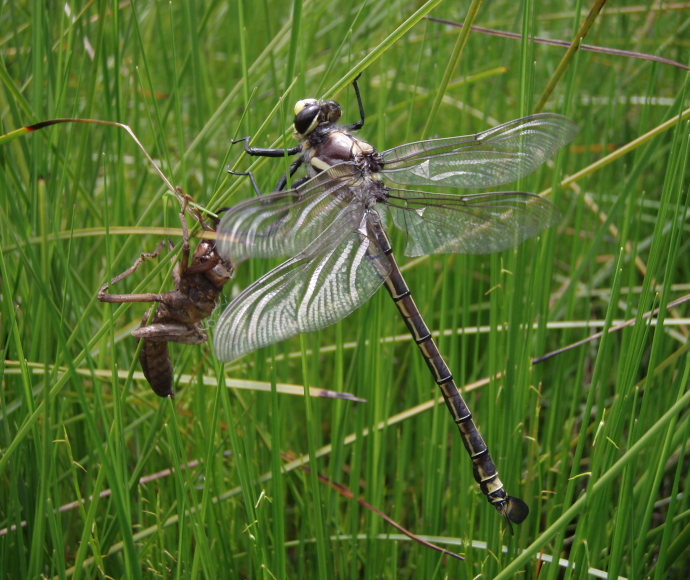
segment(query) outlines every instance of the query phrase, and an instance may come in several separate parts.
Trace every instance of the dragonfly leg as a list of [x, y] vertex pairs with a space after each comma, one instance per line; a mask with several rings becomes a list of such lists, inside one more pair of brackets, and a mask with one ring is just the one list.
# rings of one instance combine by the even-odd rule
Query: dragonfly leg
[[302, 149], [301, 144], [287, 149], [254, 147], [249, 145], [250, 136], [246, 136], [244, 137], [230, 141], [233, 145], [240, 142], [244, 142], [244, 151], [251, 156], [268, 157], [280, 157], [291, 156], [300, 153]]
[[[304, 158], [301, 156], [291, 164], [289, 168], [289, 176], [292, 177], [296, 171], [304, 162]], [[274, 188], [274, 192], [284, 190], [287, 184], [287, 176], [288, 175], [284, 174]], [[304, 178], [291, 183], [291, 187], [294, 188], [298, 186], [302, 183], [308, 179]]]
[[[252, 171], [242, 172], [238, 172], [231, 170], [228, 167], [227, 172], [232, 175], [243, 176], [248, 176], [255, 192], [258, 197], [263, 196], [256, 182], [254, 175]], [[273, 192], [282, 191], [285, 187], [287, 183], [287, 179], [286, 175], [283, 175], [274, 189]], [[289, 173], [291, 177], [302, 162], [301, 158], [292, 164]], [[296, 188], [309, 178], [302, 178], [291, 183], [292, 188]]]
[[182, 344], [202, 344], [208, 341], [208, 335], [201, 324], [188, 324], [177, 322], [154, 322], [147, 324], [148, 318], [150, 315], [150, 311], [145, 314], [142, 320], [142, 325], [130, 333], [136, 338], [148, 340], [156, 342], [174, 342]]
[[249, 177], [251, 183], [257, 197], [261, 197], [262, 193], [258, 187], [254, 175], [252, 171], [242, 172], [233, 171], [228, 166], [227, 171], [230, 175], [241, 176], [245, 176]]
[[165, 239], [158, 244], [154, 252], [144, 252], [137, 258], [132, 266], [114, 278], [109, 283], [105, 283], [99, 290], [97, 296], [98, 300], [102, 302], [117, 303], [140, 302], [161, 302], [163, 294], [152, 293], [132, 294], [108, 294], [108, 288], [130, 275], [146, 260], [156, 258], [162, 250], [165, 244]]
[[[215, 227], [207, 224], [204, 218], [204, 213], [194, 201], [191, 195], [185, 193], [180, 187], [175, 187], [181, 204], [180, 220], [182, 215], [185, 211], [191, 215], [201, 226], [205, 231], [214, 231]], [[186, 226], [183, 226], [183, 231], [184, 229]]]
[[[182, 258], [179, 263], [179, 269], [173, 271], [173, 276], [176, 286], [179, 284], [180, 276], [183, 276], [189, 265], [190, 246], [189, 239], [189, 233], [187, 223], [185, 217], [185, 212], [187, 208], [190, 197], [184, 194], [179, 217], [183, 234]], [[202, 221], [199, 215], [199, 222], [202, 223]], [[169, 245], [172, 246], [172, 245], [169, 241]]]
[[[295, 155], [302, 151], [302, 146], [298, 145], [287, 149], [281, 149], [253, 147], [249, 145], [250, 136], [246, 136], [242, 138], [233, 140], [230, 143], [235, 144], [240, 142], [244, 142], [244, 151], [248, 154], [252, 156], [277, 158]], [[251, 172], [243, 173], [239, 173], [228, 170], [228, 173], [238, 175], [249, 175], [256, 193], [260, 196], [261, 194], [258, 188]], [[285, 188], [287, 181], [287, 176], [283, 175], [277, 184], [273, 191], [279, 191]], [[301, 157], [290, 165], [289, 174], [291, 177], [297, 169], [303, 162]]]
[[360, 116], [360, 120], [354, 123], [347, 125], [343, 127], [346, 131], [355, 131], [360, 129], [364, 126], [365, 118], [364, 110], [362, 101], [361, 96], [357, 82], [360, 77], [361, 77], [362, 73], [359, 73], [352, 82], [358, 104]]

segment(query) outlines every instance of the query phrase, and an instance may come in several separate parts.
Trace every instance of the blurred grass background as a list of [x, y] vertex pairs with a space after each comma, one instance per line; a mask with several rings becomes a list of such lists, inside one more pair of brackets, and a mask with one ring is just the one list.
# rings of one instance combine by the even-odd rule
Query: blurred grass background
[[[337, 9], [332, 2], [97, 2], [80, 5], [2, 1], [0, 15], [0, 111], [3, 133], [53, 117], [100, 118], [128, 123], [171, 180], [208, 208], [217, 209], [254, 195], [246, 179], [227, 175], [225, 167], [254, 170], [262, 190], [271, 190], [288, 161], [249, 159], [230, 139], [250, 134], [259, 146], [290, 146], [293, 102], [306, 96], [339, 98], [346, 123], [358, 119], [351, 79], [358, 73], [367, 117], [360, 135], [381, 150], [424, 137], [467, 134], [533, 112], [550, 81], [558, 80], [543, 109], [569, 115], [582, 131], [554, 162], [518, 184], [525, 192], [546, 190], [564, 214], [560, 226], [512, 251], [490, 256], [438, 256], [410, 261], [402, 256], [404, 239], [392, 236], [408, 283], [459, 384], [473, 386], [466, 396], [509, 493], [527, 501], [532, 511], [513, 537], [477, 489], [464, 448], [434, 384], [385, 291], [334, 328], [279, 344], [222, 368], [208, 346], [172, 348], [177, 396], [173, 403], [155, 397], [140, 375], [131, 336], [147, 305], [108, 306], [95, 301], [98, 288], [169, 234], [160, 227], [179, 228], [178, 207], [125, 132], [99, 126], [61, 125], [0, 145], [0, 338], [4, 356], [0, 365], [0, 575], [4, 577], [415, 577], [582, 577], [596, 573], [628, 577], [684, 578], [690, 562], [690, 507], [688, 500], [688, 305], [666, 306], [690, 293], [687, 252], [688, 120], [688, 69], [634, 57], [581, 51], [556, 75], [566, 49], [527, 41], [529, 35], [571, 41], [591, 6], [580, 3], [492, 2], [480, 6], [474, 24], [523, 34], [520, 41], [471, 32], [461, 53], [458, 28], [420, 18], [426, 14], [461, 23], [479, 2], [357, 2]], [[659, 5], [611, 2], [595, 19], [585, 43], [654, 55], [690, 64], [690, 4]], [[411, 530], [467, 558], [461, 563], [401, 537], [379, 517], [316, 479], [318, 470]], [[170, 260], [162, 257], [119, 284], [118, 292], [171, 290]], [[366, 403], [282, 394], [280, 384], [328, 388], [365, 398]], [[271, 265], [249, 261], [225, 288], [222, 306]], [[633, 324], [535, 365], [530, 360], [625, 320]], [[285, 459], [310, 453], [310, 474]], [[652, 138], [635, 140], [667, 122]], [[643, 315], [660, 307], [653, 321]]]

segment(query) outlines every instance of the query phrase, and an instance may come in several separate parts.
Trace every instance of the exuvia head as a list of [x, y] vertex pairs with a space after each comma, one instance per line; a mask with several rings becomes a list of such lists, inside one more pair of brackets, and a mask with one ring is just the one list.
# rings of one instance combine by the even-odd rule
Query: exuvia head
[[324, 124], [329, 125], [335, 124], [339, 119], [342, 112], [340, 105], [335, 100], [320, 100], [309, 98], [300, 100], [295, 104], [294, 113], [295, 113], [294, 122], [295, 133], [298, 138], [305, 138], [319, 126]]

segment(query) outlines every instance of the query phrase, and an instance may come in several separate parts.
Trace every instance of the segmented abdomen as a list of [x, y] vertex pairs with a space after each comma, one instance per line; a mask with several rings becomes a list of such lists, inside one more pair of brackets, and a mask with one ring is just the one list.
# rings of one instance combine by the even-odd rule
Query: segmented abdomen
[[170, 359], [168, 346], [168, 342], [159, 342], [143, 339], [143, 343], [140, 354], [139, 359], [143, 372], [153, 391], [160, 397], [174, 397], [173, 382], [173, 367]]

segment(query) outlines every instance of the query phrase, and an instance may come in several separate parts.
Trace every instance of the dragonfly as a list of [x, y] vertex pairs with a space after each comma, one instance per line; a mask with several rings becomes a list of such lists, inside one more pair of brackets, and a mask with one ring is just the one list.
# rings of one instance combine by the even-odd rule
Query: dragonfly
[[233, 361], [255, 350], [299, 334], [321, 329], [336, 323], [364, 304], [382, 285], [390, 294], [441, 392], [471, 460], [474, 478], [490, 503], [504, 517], [509, 529], [525, 520], [530, 510], [524, 501], [506, 493], [488, 449], [457, 386], [416, 305], [394, 257], [386, 230], [390, 222], [406, 234], [406, 257], [445, 253], [487, 254], [511, 248], [557, 223], [561, 215], [553, 203], [535, 194], [516, 192], [453, 194], [431, 191], [427, 188], [472, 189], [493, 187], [515, 181], [535, 170], [575, 137], [579, 129], [569, 118], [548, 112], [518, 119], [472, 135], [425, 140], [401, 145], [379, 153], [373, 146], [351, 133], [364, 126], [364, 110], [356, 78], [353, 85], [360, 111], [360, 120], [349, 125], [337, 125], [343, 110], [335, 100], [302, 99], [295, 104], [294, 133], [300, 144], [289, 149], [253, 148], [248, 137], [241, 140], [248, 155], [271, 157], [300, 155], [288, 168], [290, 177], [303, 164], [308, 174], [286, 190], [287, 175], [283, 176], [272, 193], [238, 203], [224, 214], [217, 228], [217, 251], [237, 263], [256, 257], [287, 258], [285, 262], [258, 279], [233, 300], [219, 318], [213, 340], [215, 353], [221, 361]]

